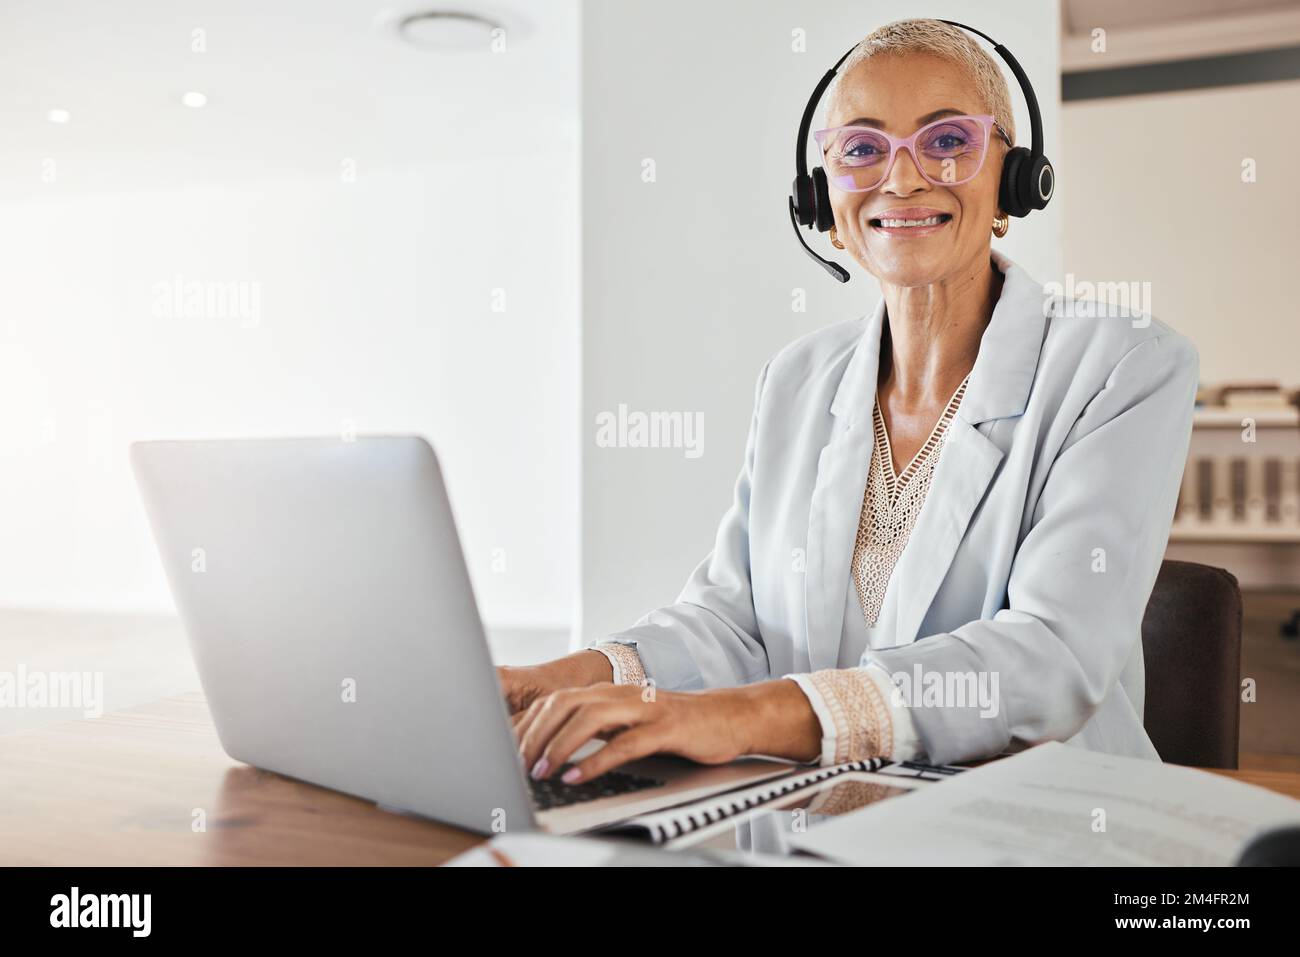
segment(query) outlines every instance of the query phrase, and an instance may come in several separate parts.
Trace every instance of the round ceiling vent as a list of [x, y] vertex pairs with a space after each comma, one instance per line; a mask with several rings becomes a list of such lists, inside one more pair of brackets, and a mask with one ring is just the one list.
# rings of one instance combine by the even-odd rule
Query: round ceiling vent
[[427, 11], [404, 15], [395, 22], [398, 35], [407, 42], [422, 49], [447, 52], [490, 51], [492, 42], [505, 25], [482, 14], [451, 11]]

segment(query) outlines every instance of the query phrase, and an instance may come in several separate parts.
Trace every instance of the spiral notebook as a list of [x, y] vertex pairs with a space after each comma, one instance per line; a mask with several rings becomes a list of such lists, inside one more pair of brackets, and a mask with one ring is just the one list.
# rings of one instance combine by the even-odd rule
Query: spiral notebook
[[832, 800], [837, 809], [827, 812], [837, 814], [944, 779], [965, 770], [959, 767], [927, 765], [914, 762], [895, 763], [883, 758], [875, 758], [795, 773], [748, 787], [712, 796], [704, 800], [638, 816], [601, 829], [598, 833], [647, 839], [657, 845], [682, 844], [721, 829], [759, 810], [789, 806], [794, 802], [824, 792], [830, 787], [852, 783], [859, 786], [855, 798]]

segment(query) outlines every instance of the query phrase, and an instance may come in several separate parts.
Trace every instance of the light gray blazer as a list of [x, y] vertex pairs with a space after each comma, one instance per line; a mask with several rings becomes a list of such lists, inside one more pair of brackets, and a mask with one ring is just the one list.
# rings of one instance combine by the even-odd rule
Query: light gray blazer
[[[950, 762], [987, 756], [1046, 740], [1063, 740], [1097, 751], [1159, 759], [1143, 727], [1144, 671], [1139, 625], [1164, 553], [1189, 443], [1199, 360], [1191, 341], [1149, 315], [1053, 296], [1019, 267], [994, 250], [993, 263], [1006, 275], [1001, 296], [983, 336], [966, 394], [950, 426], [925, 504], [889, 582], [897, 608], [892, 634], [861, 655], [893, 674], [997, 675], [998, 711], [948, 702], [910, 710], [930, 761]], [[760, 374], [743, 468], [711, 553], [696, 569], [675, 604], [652, 611], [629, 629], [604, 639], [635, 645], [650, 679], [665, 690], [719, 687], [837, 667], [855, 539], [873, 445], [872, 420], [884, 299], [868, 317], [830, 326], [799, 339], [768, 361]]]

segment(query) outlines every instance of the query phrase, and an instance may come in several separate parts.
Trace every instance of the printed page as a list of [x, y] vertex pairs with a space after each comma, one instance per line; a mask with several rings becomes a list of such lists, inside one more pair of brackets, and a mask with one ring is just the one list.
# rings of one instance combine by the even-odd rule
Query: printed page
[[1092, 752], [1053, 741], [972, 770], [898, 801], [885, 801], [791, 837], [792, 846], [831, 860], [858, 865], [1230, 865], [1253, 835], [1272, 825], [1300, 822], [1300, 801], [1203, 771]]

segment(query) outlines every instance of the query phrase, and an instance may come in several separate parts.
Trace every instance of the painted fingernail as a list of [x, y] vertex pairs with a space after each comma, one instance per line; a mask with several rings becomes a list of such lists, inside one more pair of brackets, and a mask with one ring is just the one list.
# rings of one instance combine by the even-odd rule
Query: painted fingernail
[[549, 761], [543, 757], [536, 762], [531, 771], [531, 778], [538, 780], [544, 778], [550, 768]]
[[567, 784], [574, 784], [581, 780], [582, 776], [582, 770], [576, 766], [566, 771], [562, 776], [562, 781]]

